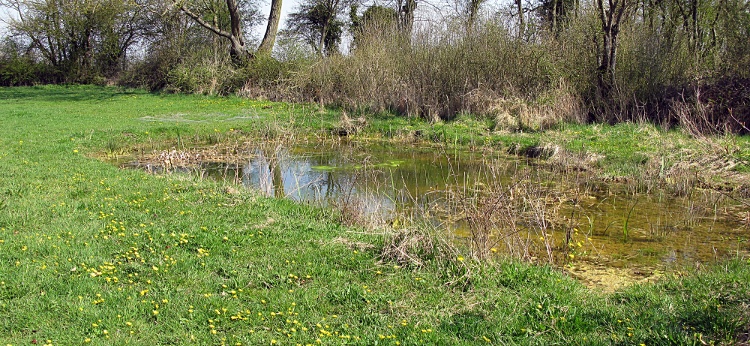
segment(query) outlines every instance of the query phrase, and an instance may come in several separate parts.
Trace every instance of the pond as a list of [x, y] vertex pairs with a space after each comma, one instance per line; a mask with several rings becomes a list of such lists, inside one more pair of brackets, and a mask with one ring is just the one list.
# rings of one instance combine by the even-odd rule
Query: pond
[[744, 257], [750, 253], [748, 218], [746, 203], [720, 192], [693, 188], [677, 192], [666, 189], [653, 189], [648, 193], [640, 193], [630, 185], [598, 179], [588, 172], [550, 168], [544, 161], [494, 152], [446, 150], [438, 147], [338, 141], [311, 144], [248, 146], [224, 155], [207, 155], [211, 148], [160, 151], [130, 160], [122, 166], [148, 170], [153, 173], [178, 172], [193, 174], [202, 178], [232, 181], [272, 196], [288, 198], [303, 203], [336, 207], [347, 221], [399, 228], [416, 225], [437, 229], [470, 246], [475, 251], [495, 255], [505, 254], [538, 262], [550, 262], [565, 266], [571, 274], [592, 285], [615, 284], [626, 277], [625, 282], [647, 280], [672, 266], [697, 265], [737, 256]]

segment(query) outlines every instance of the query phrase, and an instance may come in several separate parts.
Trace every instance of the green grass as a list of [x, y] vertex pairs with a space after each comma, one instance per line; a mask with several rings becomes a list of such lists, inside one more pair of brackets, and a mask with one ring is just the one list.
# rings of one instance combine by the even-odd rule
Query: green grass
[[[198, 180], [188, 175], [153, 176], [139, 171], [119, 169], [96, 158], [100, 152], [118, 152], [134, 145], [217, 142], [244, 132], [270, 137], [295, 133], [325, 134], [336, 125], [339, 114], [312, 106], [289, 105], [229, 98], [153, 94], [106, 88], [77, 86], [0, 89], [0, 344], [210, 344], [359, 344], [363, 345], [472, 344], [697, 344], [701, 341], [731, 344], [749, 330], [750, 265], [742, 259], [683, 275], [673, 274], [658, 284], [634, 286], [610, 295], [596, 294], [555, 269], [512, 262], [479, 263], [449, 258], [435, 259], [422, 268], [398, 267], [377, 257], [385, 239], [336, 224], [334, 212], [258, 196], [251, 191], [231, 193], [219, 183]], [[380, 128], [430, 127], [413, 119], [373, 119]], [[460, 124], [444, 124], [447, 138], [465, 133]], [[348, 246], [340, 238], [374, 245], [362, 250]], [[564, 130], [600, 133], [601, 128], [584, 126]], [[471, 144], [471, 136], [454, 141]]]

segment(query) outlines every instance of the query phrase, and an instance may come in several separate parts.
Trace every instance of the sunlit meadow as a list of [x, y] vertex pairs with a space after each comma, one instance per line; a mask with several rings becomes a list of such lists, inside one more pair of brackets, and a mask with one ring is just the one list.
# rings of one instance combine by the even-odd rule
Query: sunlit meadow
[[260, 141], [269, 137], [324, 134], [338, 121], [338, 113], [309, 105], [278, 104], [234, 98], [167, 95], [93, 87], [0, 88], [0, 344], [21, 345], [133, 344], [274, 345], [553, 344], [686, 344], [747, 342], [750, 314], [750, 271], [746, 260], [738, 260], [694, 273], [674, 272], [658, 283], [631, 287], [611, 294], [596, 293], [553, 268], [503, 261], [477, 262], [460, 253], [454, 258], [436, 258], [421, 267], [403, 266], [379, 257], [385, 239], [381, 234], [339, 225], [334, 212], [261, 196], [255, 192], [181, 174], [158, 176], [135, 170], [123, 170], [101, 160], [101, 155], [115, 155], [129, 146], [179, 145], [184, 141], [204, 143], [251, 132]]

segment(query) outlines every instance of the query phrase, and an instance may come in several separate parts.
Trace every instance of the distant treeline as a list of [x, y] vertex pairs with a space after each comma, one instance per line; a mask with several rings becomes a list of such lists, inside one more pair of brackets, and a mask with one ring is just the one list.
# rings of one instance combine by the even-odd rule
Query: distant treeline
[[[678, 125], [704, 133], [748, 133], [750, 125], [750, 0], [533, 0], [494, 4], [486, 0], [458, 0], [427, 4], [414, 0], [397, 0], [388, 6], [367, 4], [352, 0], [304, 0], [279, 31], [280, 0], [273, 0], [270, 14], [260, 13], [252, 0], [140, 0], [132, 1], [98, 0], [0, 0], [0, 5], [14, 15], [8, 26], [11, 34], [0, 41], [0, 86], [52, 83], [86, 83], [131, 86], [171, 92], [242, 95], [289, 101], [311, 101], [367, 112], [392, 112], [437, 120], [450, 119], [463, 112], [492, 117], [498, 129], [541, 129], [566, 121], [620, 122], [645, 120], [668, 126]], [[267, 28], [262, 39], [246, 34], [255, 24]]]

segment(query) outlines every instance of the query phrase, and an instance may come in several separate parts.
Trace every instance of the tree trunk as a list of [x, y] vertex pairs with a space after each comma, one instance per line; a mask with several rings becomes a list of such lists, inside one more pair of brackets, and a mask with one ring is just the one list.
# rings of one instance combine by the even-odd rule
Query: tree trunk
[[274, 197], [279, 198], [285, 198], [286, 196], [284, 185], [283, 176], [280, 166], [280, 164], [278, 161], [278, 157], [275, 156], [273, 160], [273, 165], [271, 169], [272, 180], [272, 184], [274, 191]]
[[265, 34], [257, 52], [261, 54], [271, 54], [274, 45], [279, 24], [282, 5], [282, 0], [271, 0], [271, 9], [269, 14], [267, 28]]
[[617, 38], [624, 13], [629, 6], [628, 0], [608, 0], [608, 8], [604, 7], [603, 0], [596, 0], [597, 8], [599, 15], [602, 31], [602, 38], [603, 44], [599, 53], [598, 80], [600, 95], [605, 99], [610, 98], [610, 92], [615, 82], [615, 72], [617, 56]]
[[525, 33], [525, 24], [522, 0], [515, 0], [515, 2], [519, 19], [519, 38], [523, 38]]
[[697, 58], [698, 53], [699, 43], [699, 36], [698, 13], [698, 0], [692, 0], [690, 4], [691, 6], [690, 11], [691, 13], [692, 29], [690, 33], [691, 43], [691, 47]]
[[230, 20], [230, 25], [231, 35], [230, 40], [231, 44], [230, 55], [235, 63], [243, 63], [245, 59], [249, 59], [252, 55], [246, 46], [244, 41], [240, 15], [236, 0], [226, 0], [227, 7], [229, 12]]
[[468, 7], [467, 30], [467, 34], [471, 34], [473, 27], [474, 27], [481, 3], [484, 1], [482, 0], [468, 0]]
[[321, 58], [324, 54], [326, 38], [328, 32], [330, 20], [326, 20], [321, 30], [317, 50], [318, 48], [318, 54]]
[[557, 35], [557, 31], [558, 9], [558, 0], [552, 0], [553, 4], [552, 8], [551, 29], [553, 35]]
[[[414, 17], [414, 13], [416, 9], [417, 5], [416, 0], [405, 0], [405, 3], [401, 6], [400, 10], [401, 18], [401, 30], [407, 37], [411, 37], [413, 27]], [[401, 3], [401, 1], [398, 2]]]

